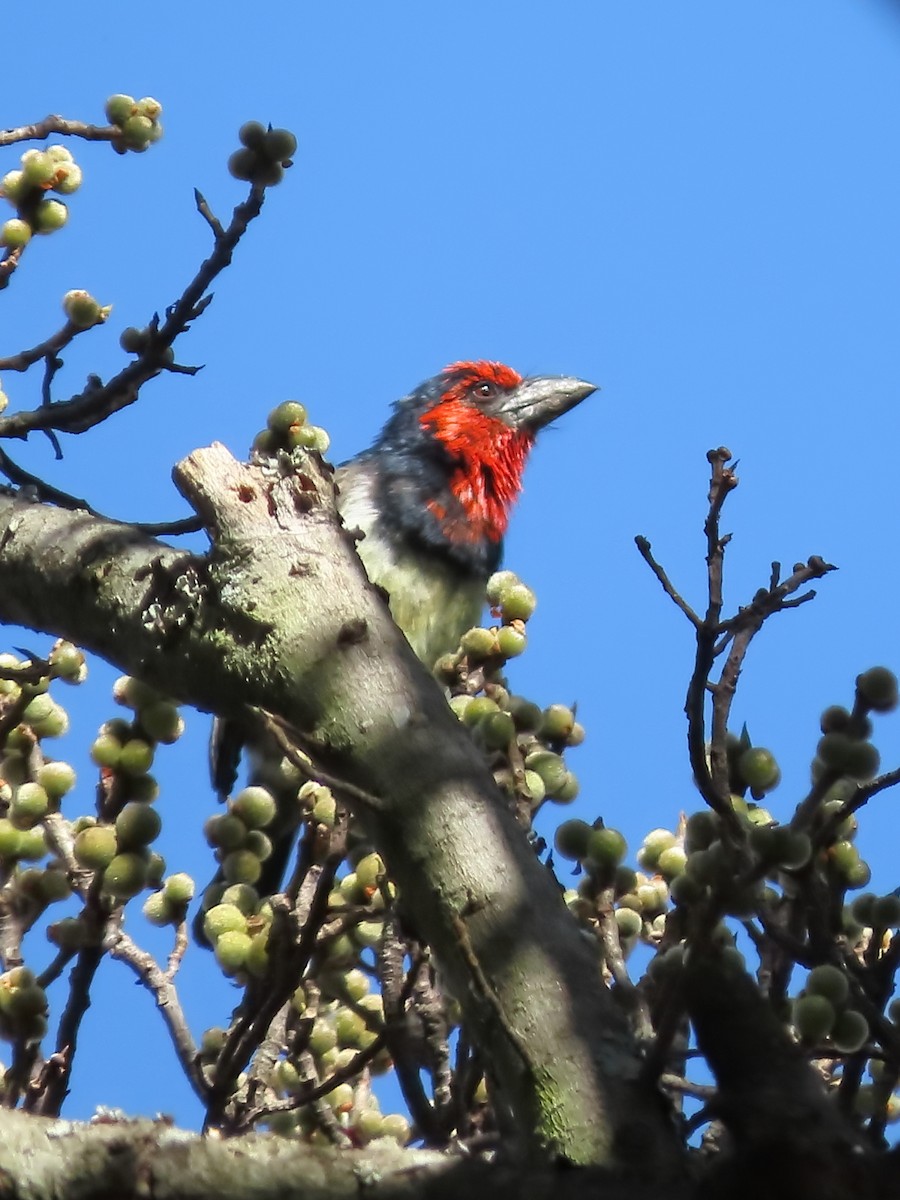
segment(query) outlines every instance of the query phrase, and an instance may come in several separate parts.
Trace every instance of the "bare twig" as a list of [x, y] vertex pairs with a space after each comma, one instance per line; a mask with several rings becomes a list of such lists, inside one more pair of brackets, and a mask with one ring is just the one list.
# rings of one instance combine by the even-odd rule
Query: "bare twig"
[[392, 918], [386, 923], [378, 951], [378, 960], [385, 1019], [385, 1035], [402, 1093], [415, 1123], [429, 1141], [440, 1139], [443, 1132], [434, 1109], [425, 1092], [420, 1073], [421, 1061], [413, 1048], [406, 1005], [411, 980], [421, 960], [419, 955], [410, 972], [404, 972], [404, 961], [407, 951], [406, 943], [399, 930], [396, 919]]
[[116, 923], [108, 929], [103, 946], [111, 956], [124, 962], [153, 996], [169, 1033], [176, 1054], [184, 1072], [195, 1093], [203, 1103], [208, 1099], [208, 1088], [200, 1070], [197, 1050], [181, 1006], [174, 984], [149, 953], [141, 949]]
[[[729, 800], [730, 790], [726, 738], [731, 707], [742, 665], [751, 640], [770, 616], [785, 609], [797, 607], [813, 598], [816, 593], [794, 594], [802, 587], [835, 568], [816, 555], [805, 564], [797, 564], [789, 578], [781, 583], [779, 563], [772, 563], [768, 589], [760, 589], [751, 604], [726, 620], [722, 620], [724, 551], [731, 536], [720, 533], [720, 517], [727, 496], [738, 485], [728, 448], [722, 447], [708, 451], [711, 474], [707, 514], [704, 525], [707, 551], [707, 608], [702, 620], [678, 593], [662, 566], [653, 557], [648, 539], [641, 537], [635, 539], [638, 549], [667, 594], [692, 623], [696, 631], [695, 661], [685, 703], [688, 726], [689, 757], [697, 786], [706, 803], [722, 818], [728, 838], [741, 841], [742, 828]], [[729, 650], [718, 681], [710, 681], [714, 661]], [[712, 694], [712, 719], [708, 746], [706, 729], [706, 693]]]
[[270, 1024], [267, 1034], [257, 1050], [248, 1073], [247, 1083], [242, 1090], [243, 1094], [239, 1099], [241, 1109], [240, 1122], [247, 1122], [247, 1110], [254, 1112], [266, 1105], [258, 1102], [259, 1095], [274, 1094], [270, 1081], [277, 1062], [286, 1044], [288, 1018], [291, 1008], [291, 1002], [287, 1001], [282, 1006]]
[[[52, 403], [52, 382], [56, 374], [63, 367], [63, 360], [54, 354], [46, 354], [45, 359], [45, 368], [41, 386], [41, 397], [43, 407], [49, 407]], [[63, 457], [58, 442], [52, 432], [45, 429], [44, 432], [51, 438], [56, 454], [57, 461]]]
[[2, 260], [0, 260], [0, 291], [7, 286], [12, 275], [19, 265], [24, 249], [22, 246], [15, 249], [8, 250]]
[[230, 225], [216, 241], [213, 251], [203, 263], [178, 300], [168, 308], [163, 322], [152, 321], [148, 328], [147, 345], [136, 359], [105, 384], [90, 382], [83, 391], [67, 400], [0, 417], [0, 437], [24, 438], [33, 430], [52, 430], [71, 433], [85, 432], [136, 401], [142, 385], [171, 366], [168, 351], [176, 339], [207, 307], [212, 297], [206, 293], [213, 280], [230, 264], [235, 249], [253, 219], [259, 215], [265, 199], [265, 187], [253, 184], [246, 200], [234, 208]]
[[99, 126], [80, 121], [67, 119], [57, 115], [51, 114], [41, 120], [33, 123], [0, 131], [0, 146], [5, 146], [28, 140], [42, 140], [54, 134], [79, 137], [89, 141], [112, 141], [114, 137], [121, 136], [121, 130], [117, 125]]
[[74, 338], [88, 331], [75, 325], [68, 320], [61, 329], [33, 348], [0, 358], [0, 371], [26, 372], [33, 364], [49, 357], [55, 357], [59, 351], [72, 342]]
[[35, 658], [29, 655], [27, 660], [14, 666], [0, 666], [0, 679], [9, 680], [23, 685], [36, 683], [52, 673], [50, 665], [45, 659]]
[[35, 499], [41, 502], [51, 503], [70, 511], [84, 511], [93, 516], [101, 516], [98, 512], [92, 508], [86, 500], [60, 490], [17, 464], [0, 448], [0, 471], [10, 482], [19, 487], [31, 489]]
[[37, 1073], [35, 1069], [39, 1059], [39, 1046], [34, 1043], [26, 1043], [18, 1037], [13, 1043], [11, 1067], [6, 1071], [0, 1084], [0, 1103], [4, 1108], [15, 1108], [22, 1094], [30, 1085]]
[[134, 522], [132, 527], [151, 536], [180, 536], [200, 531], [203, 527], [203, 523], [200, 517], [191, 517], [168, 522]]
[[[696, 632], [695, 661], [685, 703], [690, 761], [698, 788], [706, 802], [721, 817], [723, 841], [732, 848], [732, 865], [739, 887], [755, 882], [765, 873], [760, 863], [746, 861], [746, 832], [730, 801], [731, 784], [727, 748], [728, 726], [737, 685], [750, 643], [768, 618], [785, 609], [799, 607], [816, 594], [802, 589], [835, 568], [817, 555], [795, 565], [789, 577], [782, 582], [780, 564], [772, 562], [768, 586], [759, 590], [749, 604], [727, 619], [722, 618], [724, 553], [731, 535], [721, 535], [720, 524], [724, 501], [737, 484], [730, 452], [722, 447], [708, 453], [711, 470], [709, 505], [705, 523], [707, 574], [707, 605], [703, 620], [694, 621]], [[656, 1043], [648, 1055], [646, 1070], [655, 1078], [670, 1070], [665, 1060], [685, 1003], [699, 1036], [698, 1013], [703, 1011], [704, 1052], [709, 1056], [718, 1036], [716, 1019], [707, 1020], [717, 1001], [711, 1002], [709, 1015], [698, 1003], [694, 977], [687, 992], [674, 976], [668, 980], [668, 993], [653, 1007], [658, 1026]], [[780, 948], [769, 968], [772, 995], [781, 995], [790, 965], [814, 953], [801, 941], [805, 926], [800, 918], [803, 907], [799, 898], [788, 913], [789, 931], [760, 913], [765, 933], [757, 936], [762, 960], [760, 942]], [[706, 902], [696, 904], [686, 913], [683, 934], [691, 950], [686, 962], [694, 964], [697, 955], [711, 964], [718, 961], [710, 946], [710, 933], [722, 914], [722, 900], [714, 892]], [[683, 612], [688, 608], [651, 555], [645, 540], [638, 540], [638, 548], [671, 599]], [[711, 678], [716, 658], [725, 656], [717, 680]], [[711, 697], [711, 727], [707, 736], [707, 692]], [[712, 1063], [722, 1085], [721, 1063]], [[783, 934], [790, 937], [792, 953], [785, 948]], [[709, 1101], [710, 1094], [696, 1097]], [[779, 1065], [773, 1057], [772, 1071]]]
[[76, 949], [60, 949], [51, 962], [44, 970], [36, 976], [36, 983], [45, 990], [60, 977], [68, 964], [76, 956]]
[[[352, 1140], [340, 1123], [338, 1115], [323, 1097], [308, 1102], [307, 1106], [315, 1128], [322, 1133], [331, 1144], [340, 1149], [348, 1149], [352, 1147]], [[312, 1084], [317, 1077], [317, 1071], [314, 1058], [307, 1050], [298, 1055], [298, 1065], [303, 1081]]]
[[22, 1108], [23, 1111], [40, 1115], [47, 1113], [53, 1113], [54, 1109], [45, 1107], [46, 1096], [54, 1091], [58, 1091], [59, 1080], [64, 1076], [68, 1079], [71, 1072], [71, 1055], [67, 1049], [54, 1052], [34, 1070], [25, 1092]]
[[[0, 448], [0, 472], [15, 485], [32, 489], [36, 499], [70, 511], [82, 511], [103, 520], [116, 521], [96, 510], [84, 499], [60, 490], [17, 464]], [[125, 525], [130, 525], [151, 536], [174, 536], [197, 532], [203, 528], [200, 517], [195, 516], [176, 521], [153, 523], [116, 522]]]
[[56, 1050], [57, 1069], [47, 1077], [45, 1086], [29, 1106], [31, 1110], [41, 1115], [58, 1115], [67, 1094], [81, 1023], [91, 1004], [90, 991], [96, 973], [104, 954], [102, 946], [97, 942], [80, 950], [70, 976], [68, 997], [57, 1029]]
[[[318, 932], [324, 918], [337, 864], [336, 862], [311, 867], [306, 874], [295, 903], [289, 912], [285, 897], [273, 897], [274, 920], [270, 940], [269, 971], [256, 988], [249, 989], [234, 1021], [214, 1067], [208, 1099], [207, 1126], [220, 1123], [235, 1079], [246, 1066], [255, 1050], [262, 1043], [279, 1011], [298, 984], [315, 949]], [[293, 932], [299, 928], [299, 937]]]
[[[789, 578], [780, 583], [780, 565], [773, 562], [769, 588], [759, 590], [750, 605], [722, 624], [719, 631], [728, 630], [733, 634], [731, 646], [718, 681], [713, 686], [713, 712], [710, 756], [717, 789], [723, 785], [728, 789], [728, 768], [725, 740], [731, 708], [743, 662], [750, 644], [767, 619], [786, 608], [796, 607], [797, 603], [788, 599], [811, 580], [820, 578], [835, 568], [818, 556], [812, 556], [807, 563], [797, 563]], [[816, 592], [810, 592], [797, 599], [801, 603], [813, 598]]]
[[23, 919], [16, 904], [12, 885], [8, 883], [0, 891], [0, 965], [5, 971], [22, 963], [21, 945], [25, 930]]
[[659, 1081], [662, 1088], [706, 1102], [714, 1100], [717, 1094], [717, 1090], [714, 1086], [699, 1084], [672, 1073], [664, 1072], [660, 1077]]
[[[866, 784], [857, 785], [853, 795], [829, 816], [822, 828], [822, 841], [826, 843], [834, 837], [837, 830], [847, 818], [861, 809], [876, 795], [900, 784], [900, 768], [896, 768], [877, 777]], [[798, 809], [795, 821], [805, 820], [810, 814], [804, 811], [801, 819], [801, 809], [805, 809], [809, 801], [808, 796]], [[810, 805], [811, 810], [817, 809], [819, 797], [816, 802]]]
[[418, 952], [414, 957], [414, 970], [409, 971], [412, 984], [411, 1005], [422, 1026], [426, 1056], [433, 1083], [434, 1106], [440, 1121], [449, 1134], [449, 1122], [452, 1112], [452, 1072], [448, 1039], [448, 1025], [444, 999], [435, 982], [433, 968], [422, 953]]
[[688, 742], [690, 762], [698, 788], [705, 801], [721, 816], [730, 836], [739, 836], [739, 823], [730, 805], [724, 737], [720, 737], [718, 745], [714, 733], [707, 760], [705, 713], [705, 695], [714, 660], [723, 603], [722, 584], [724, 552], [730, 535], [720, 536], [719, 519], [726, 497], [737, 485], [737, 478], [727, 464], [733, 457], [728, 449], [721, 447], [706, 454], [711, 468], [708, 512], [704, 525], [707, 547], [708, 601], [705, 617], [697, 628], [695, 663], [684, 708], [688, 719]]
[[[655, 1030], [655, 1038], [648, 1046], [642, 1070], [645, 1079], [656, 1082], [664, 1071], [672, 1069], [673, 1049], [684, 1034], [686, 1024], [684, 1000], [681, 987], [682, 972], [677, 969], [656, 978], [647, 971], [637, 986], [649, 1003]], [[688, 1056], [683, 1052], [677, 1055], [677, 1061], [682, 1065]], [[670, 919], [668, 925], [677, 923]], [[665, 952], [661, 947], [657, 954]], [[666, 946], [664, 940], [660, 947]], [[670, 934], [667, 928], [666, 938]]]
[[42, 821], [47, 840], [53, 851], [64, 864], [70, 884], [77, 895], [86, 900], [89, 896], [91, 881], [95, 872], [83, 867], [76, 858], [74, 852], [74, 836], [71, 823], [58, 812], [48, 814]]
[[279, 748], [291, 764], [301, 771], [306, 779], [326, 786], [338, 793], [352, 806], [361, 806], [362, 810], [382, 811], [385, 805], [379, 797], [325, 771], [308, 756], [298, 751], [296, 743], [307, 744], [308, 740], [277, 716], [259, 709], [257, 713], [267, 731], [277, 743]]
[[180, 967], [189, 944], [188, 928], [186, 919], [182, 919], [176, 927], [174, 944], [169, 956], [165, 974], [167, 979], [172, 982]]
[[615, 983], [617, 995], [622, 1001], [628, 1012], [636, 1036], [647, 1043], [655, 1036], [646, 996], [634, 984], [628, 972], [621, 946], [618, 927], [612, 903], [612, 889], [607, 889], [606, 894], [598, 898], [597, 910], [599, 931], [605, 960]]
[[360, 1073], [385, 1046], [385, 1038], [383, 1033], [376, 1036], [368, 1046], [358, 1052], [341, 1068], [324, 1080], [314, 1085], [309, 1085], [294, 1095], [267, 1105], [249, 1111], [241, 1120], [238, 1131], [243, 1130], [278, 1113], [289, 1112], [313, 1103], [325, 1096], [341, 1084], [355, 1079]]
[[665, 570], [656, 560], [652, 554], [651, 542], [645, 537], [638, 535], [634, 540], [641, 555], [650, 567], [666, 593], [694, 626], [695, 628], [699, 628], [701, 624], [701, 619], [677, 591], [671, 582]]
[[195, 188], [194, 193], [195, 202], [197, 210], [209, 226], [213, 234], [216, 244], [224, 235], [224, 231], [220, 221], [212, 211], [207, 200], [199, 190]]

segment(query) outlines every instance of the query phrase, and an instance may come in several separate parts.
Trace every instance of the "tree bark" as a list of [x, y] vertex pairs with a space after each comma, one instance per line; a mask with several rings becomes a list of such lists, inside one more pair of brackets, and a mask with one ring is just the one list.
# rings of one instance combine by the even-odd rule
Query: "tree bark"
[[438, 1152], [403, 1149], [385, 1138], [359, 1151], [304, 1144], [271, 1135], [249, 1135], [221, 1142], [170, 1128], [165, 1122], [117, 1120], [85, 1124], [0, 1111], [0, 1200], [188, 1200], [360, 1200], [456, 1200], [461, 1194], [472, 1200], [584, 1200], [585, 1196], [602, 1195], [605, 1200], [687, 1200], [687, 1190], [664, 1183], [644, 1185], [598, 1169], [577, 1170], [548, 1166], [539, 1169]]
[[640, 1057], [619, 1009], [601, 977], [599, 955], [568, 914], [555, 878], [537, 861], [468, 736], [392, 621], [383, 597], [366, 579], [350, 536], [336, 518], [330, 471], [313, 457], [302, 470], [238, 464], [221, 445], [195, 452], [175, 469], [176, 484], [205, 522], [214, 545], [202, 558], [94, 518], [0, 496], [0, 619], [65, 636], [187, 703], [226, 716], [239, 714], [247, 704], [266, 708], [291, 725], [324, 767], [375, 797], [361, 815], [399, 888], [404, 908], [433, 949], [509, 1104], [524, 1146], [578, 1163], [631, 1168], [651, 1179], [669, 1176], [681, 1157], [659, 1097], [640, 1077]]

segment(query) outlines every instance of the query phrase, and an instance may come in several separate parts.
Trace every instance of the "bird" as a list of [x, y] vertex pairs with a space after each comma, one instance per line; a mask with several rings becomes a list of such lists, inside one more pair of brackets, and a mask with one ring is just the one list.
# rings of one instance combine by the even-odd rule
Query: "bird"
[[[391, 614], [419, 658], [430, 668], [440, 656], [457, 649], [461, 635], [478, 623], [483, 608], [486, 582], [499, 566], [511, 511], [522, 489], [523, 472], [538, 432], [598, 390], [595, 385], [577, 377], [551, 375], [523, 376], [505, 364], [489, 360], [456, 361], [396, 402], [384, 427], [372, 445], [336, 469], [337, 508], [346, 528], [362, 532], [356, 548], [369, 578], [386, 592]], [[276, 790], [282, 751], [246, 734], [239, 722], [215, 720], [210, 753], [212, 783], [223, 801], [235, 785], [241, 742], [250, 741], [251, 779]], [[278, 834], [256, 887], [262, 896], [277, 890], [286, 865], [299, 815], [297, 811]]]

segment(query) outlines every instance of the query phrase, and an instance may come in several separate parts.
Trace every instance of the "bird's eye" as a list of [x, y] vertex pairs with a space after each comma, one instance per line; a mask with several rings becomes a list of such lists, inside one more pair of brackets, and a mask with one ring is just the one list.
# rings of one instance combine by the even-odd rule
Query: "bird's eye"
[[479, 398], [486, 399], [493, 397], [496, 393], [496, 385], [487, 381], [483, 381], [475, 386], [474, 392]]

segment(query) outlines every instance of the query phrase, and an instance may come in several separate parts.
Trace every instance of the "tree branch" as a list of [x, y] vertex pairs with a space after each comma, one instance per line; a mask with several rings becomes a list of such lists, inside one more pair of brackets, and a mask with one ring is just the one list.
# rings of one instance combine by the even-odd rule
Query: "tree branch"
[[365, 811], [364, 821], [446, 979], [481, 1044], [488, 1049], [522, 1136], [575, 1162], [617, 1162], [621, 1156], [675, 1162], [676, 1142], [640, 1073], [640, 1059], [624, 1018], [601, 979], [596, 953], [584, 940], [553, 882], [536, 859], [463, 728], [391, 619], [382, 595], [368, 583], [354, 548], [335, 518], [332, 477], [313, 455], [286, 465], [283, 473], [261, 466], [240, 466], [220, 445], [191, 455], [176, 469], [177, 484], [214, 534], [216, 551], [204, 560], [83, 515], [0, 499], [0, 618], [61, 633], [170, 694], [223, 715], [238, 715], [248, 703], [264, 708], [305, 733], [326, 768], [384, 803], [383, 811]]
[[168, 308], [163, 321], [154, 320], [148, 329], [146, 346], [136, 359], [105, 384], [94, 378], [83, 391], [67, 400], [0, 417], [0, 438], [24, 438], [34, 430], [83, 433], [136, 401], [142, 385], [171, 366], [170, 346], [207, 307], [212, 297], [205, 294], [213, 281], [231, 262], [234, 251], [251, 221], [259, 215], [265, 199], [265, 186], [253, 184], [247, 199], [234, 208], [230, 224], [215, 241], [213, 251], [203, 263], [178, 300]]
[[34, 347], [5, 357], [0, 357], [0, 371], [8, 371], [23, 372], [42, 359], [55, 358], [58, 352], [87, 330], [68, 321], [61, 329]]
[[99, 126], [76, 120], [67, 119], [58, 115], [50, 114], [41, 120], [30, 124], [0, 131], [0, 146], [5, 146], [28, 140], [43, 140], [54, 134], [79, 137], [89, 141], [110, 141], [117, 136], [121, 136], [121, 130], [117, 125]]
[[164, 1121], [99, 1121], [89, 1125], [0, 1111], [0, 1142], [3, 1146], [4, 1184], [9, 1195], [58, 1200], [97, 1200], [151, 1196], [156, 1200], [246, 1200], [251, 1193], [255, 1200], [358, 1200], [362, 1194], [369, 1200], [456, 1200], [461, 1194], [473, 1200], [580, 1200], [587, 1195], [603, 1195], [604, 1200], [688, 1200], [688, 1188], [669, 1178], [660, 1184], [597, 1170], [561, 1172], [555, 1165], [544, 1168], [434, 1151], [404, 1149], [384, 1138], [361, 1150], [346, 1150], [265, 1135], [248, 1135], [220, 1142], [174, 1130]]

